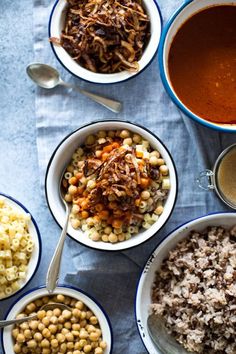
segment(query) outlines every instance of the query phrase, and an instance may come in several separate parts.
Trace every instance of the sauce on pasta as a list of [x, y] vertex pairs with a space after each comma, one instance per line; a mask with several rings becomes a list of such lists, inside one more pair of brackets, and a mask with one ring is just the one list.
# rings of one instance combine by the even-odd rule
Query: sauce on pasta
[[197, 13], [187, 20], [178, 31], [172, 42], [169, 53], [168, 62], [169, 75], [173, 88], [177, 95], [187, 108], [189, 108], [192, 112], [205, 119], [213, 122], [229, 124], [236, 123], [236, 5], [222, 5], [220, 6], [214, 6]]

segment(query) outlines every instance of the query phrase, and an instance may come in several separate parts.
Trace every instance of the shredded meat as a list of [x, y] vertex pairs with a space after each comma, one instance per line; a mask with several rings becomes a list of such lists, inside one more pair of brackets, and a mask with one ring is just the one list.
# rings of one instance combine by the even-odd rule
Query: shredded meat
[[93, 72], [106, 73], [112, 73], [119, 72], [124, 70], [135, 71], [139, 70], [138, 62], [142, 56], [144, 50], [150, 36], [150, 30], [149, 19], [142, 5], [142, 0], [122, 0], [118, 1], [112, 0], [68, 0], [68, 6], [65, 24], [60, 39], [54, 37], [50, 38], [51, 42], [57, 45], [61, 45], [78, 63]]
[[230, 231], [220, 227], [210, 227], [202, 232], [192, 232], [187, 239], [181, 242], [170, 252], [168, 257], [162, 264], [161, 269], [157, 273], [152, 292], [152, 310], [164, 320], [167, 329], [189, 352], [216, 354], [236, 354], [236, 333], [236, 253], [235, 226]]

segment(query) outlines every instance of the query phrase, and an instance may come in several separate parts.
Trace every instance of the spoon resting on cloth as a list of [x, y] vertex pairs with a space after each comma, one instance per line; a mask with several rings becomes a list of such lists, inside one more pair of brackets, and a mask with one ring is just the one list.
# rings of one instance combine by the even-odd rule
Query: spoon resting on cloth
[[163, 319], [155, 314], [152, 314], [148, 316], [147, 321], [147, 326], [149, 334], [156, 347], [164, 354], [190, 354], [179, 344], [178, 344], [174, 337], [170, 334], [168, 332], [164, 324]]
[[49, 293], [53, 293], [56, 287], [58, 282], [62, 255], [64, 244], [66, 238], [68, 225], [69, 221], [70, 211], [71, 213], [72, 204], [65, 201], [65, 197], [66, 191], [63, 185], [63, 180], [66, 169], [62, 172], [61, 178], [59, 184], [59, 192], [60, 198], [62, 201], [64, 205], [66, 210], [65, 223], [55, 250], [51, 261], [48, 270], [46, 277], [46, 287]]
[[[9, 320], [4, 320], [0, 321], [0, 328], [15, 324], [20, 324], [24, 322], [32, 320], [36, 318], [37, 318], [37, 314], [35, 314], [29, 316], [17, 319]], [[47, 303], [49, 304], [44, 304], [38, 311], [44, 310], [45, 311], [52, 310], [56, 308], [58, 308], [62, 310], [67, 310], [71, 311], [71, 308], [64, 304], [60, 303]]]
[[72, 88], [77, 91], [110, 110], [116, 113], [120, 112], [122, 106], [121, 102], [104, 97], [87, 91], [80, 88], [76, 86], [64, 82], [61, 78], [58, 71], [54, 68], [48, 65], [40, 63], [32, 63], [27, 66], [26, 71], [28, 75], [34, 83], [35, 82], [38, 86], [46, 89], [50, 89], [54, 88], [59, 85], [69, 88]]

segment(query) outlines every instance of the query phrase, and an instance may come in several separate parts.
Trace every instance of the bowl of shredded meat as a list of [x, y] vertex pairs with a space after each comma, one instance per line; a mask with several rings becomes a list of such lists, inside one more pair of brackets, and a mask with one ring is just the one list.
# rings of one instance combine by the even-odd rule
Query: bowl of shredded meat
[[[215, 213], [195, 219], [184, 224], [168, 235], [154, 251], [149, 258], [141, 274], [136, 295], [136, 321], [143, 342], [149, 353], [156, 353], [160, 354], [175, 353], [184, 354], [189, 353], [232, 354], [236, 353], [236, 345], [235, 341], [236, 329], [235, 325], [236, 321], [236, 223], [235, 213]], [[165, 349], [160, 341], [155, 345], [150, 336], [147, 325], [147, 319], [153, 313], [157, 323], [161, 323], [162, 338], [166, 338]]]
[[159, 8], [155, 0], [81, 0], [58, 0], [55, 4], [52, 11], [49, 22], [49, 40], [55, 55], [60, 62], [69, 72], [78, 77], [87, 81], [104, 84], [121, 82], [131, 78], [143, 71], [151, 62], [157, 51], [161, 32], [162, 22]]
[[49, 208], [56, 221], [62, 228], [65, 216], [65, 210], [58, 192], [58, 185], [63, 172], [62, 182], [65, 189], [65, 201], [71, 205], [71, 211], [69, 219], [68, 234], [75, 240], [91, 248], [110, 251], [116, 251], [134, 247], [150, 239], [161, 229], [168, 220], [173, 210], [177, 194], [177, 178], [175, 166], [171, 156], [167, 149], [155, 135], [139, 125], [116, 120], [108, 120], [91, 123], [73, 132], [60, 143], [51, 157], [47, 170], [45, 190]]

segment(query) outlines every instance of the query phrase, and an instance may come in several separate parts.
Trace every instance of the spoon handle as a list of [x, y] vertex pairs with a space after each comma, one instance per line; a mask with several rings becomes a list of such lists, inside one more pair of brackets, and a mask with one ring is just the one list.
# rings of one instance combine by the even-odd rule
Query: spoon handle
[[61, 262], [61, 258], [64, 245], [64, 242], [66, 237], [69, 218], [71, 207], [69, 207], [66, 202], [65, 204], [66, 208], [66, 220], [63, 228], [56, 248], [51, 261], [49, 267], [46, 278], [46, 287], [49, 293], [52, 294], [55, 289], [56, 288], [59, 277], [60, 268]]
[[27, 321], [31, 320], [37, 317], [36, 315], [32, 315], [34, 316], [30, 316], [18, 319], [8, 320], [1, 320], [0, 323], [0, 328], [3, 328], [10, 325], [16, 324], [20, 324]]
[[65, 81], [60, 81], [60, 84], [66, 87], [75, 89], [75, 90], [88, 97], [92, 100], [100, 104], [110, 110], [116, 113], [118, 113], [121, 111], [122, 107], [122, 103], [118, 101], [101, 96], [87, 91], [79, 88], [79, 87], [63, 82]]

